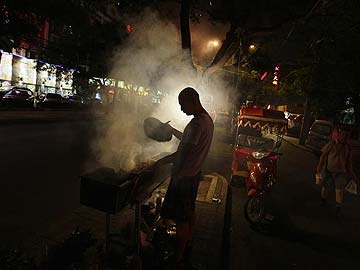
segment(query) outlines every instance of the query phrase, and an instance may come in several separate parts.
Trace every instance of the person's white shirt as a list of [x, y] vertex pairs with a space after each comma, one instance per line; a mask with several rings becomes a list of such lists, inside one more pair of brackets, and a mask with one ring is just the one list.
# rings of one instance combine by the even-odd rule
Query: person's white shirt
[[181, 171], [181, 176], [193, 176], [197, 174], [201, 171], [202, 166], [208, 154], [211, 144], [213, 136], [214, 126], [212, 119], [208, 114], [204, 112], [194, 117], [185, 128], [183, 134], [181, 141], [178, 147], [178, 152], [181, 152], [182, 147], [186, 144], [190, 144], [192, 146], [187, 154], [186, 158], [183, 162], [181, 168], [177, 168]]

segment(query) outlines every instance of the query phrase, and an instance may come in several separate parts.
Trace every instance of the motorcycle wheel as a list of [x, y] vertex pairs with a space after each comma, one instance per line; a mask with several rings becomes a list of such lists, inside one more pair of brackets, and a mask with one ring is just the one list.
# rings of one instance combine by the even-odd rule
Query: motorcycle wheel
[[250, 197], [246, 202], [244, 206], [244, 215], [246, 220], [250, 223], [254, 225], [258, 224], [264, 219], [265, 215], [265, 207], [264, 203], [262, 199], [258, 197]]

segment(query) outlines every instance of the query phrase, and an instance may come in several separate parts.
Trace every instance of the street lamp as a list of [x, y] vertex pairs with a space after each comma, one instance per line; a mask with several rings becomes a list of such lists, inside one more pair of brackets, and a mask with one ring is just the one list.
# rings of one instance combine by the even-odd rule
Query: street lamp
[[249, 51], [250, 53], [254, 53], [257, 49], [257, 48], [255, 44], [251, 44], [249, 47]]
[[218, 40], [210, 40], [208, 43], [208, 48], [215, 48], [219, 47], [220, 43]]

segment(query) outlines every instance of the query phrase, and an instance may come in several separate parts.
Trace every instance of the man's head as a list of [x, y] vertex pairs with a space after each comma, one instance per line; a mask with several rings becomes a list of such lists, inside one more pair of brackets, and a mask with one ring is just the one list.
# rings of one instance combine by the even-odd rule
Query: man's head
[[336, 131], [337, 133], [337, 139], [338, 141], [343, 143], [347, 142], [349, 133], [348, 132], [348, 131], [341, 127], [337, 127]]
[[190, 87], [187, 87], [182, 90], [179, 95], [178, 98], [179, 103], [183, 112], [188, 115], [192, 115], [200, 111], [204, 110], [201, 105], [198, 92], [194, 89]]

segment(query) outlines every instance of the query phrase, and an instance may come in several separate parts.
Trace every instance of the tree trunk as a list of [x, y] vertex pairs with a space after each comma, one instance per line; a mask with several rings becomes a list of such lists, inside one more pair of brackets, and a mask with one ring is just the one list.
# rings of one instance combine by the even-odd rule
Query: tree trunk
[[211, 64], [207, 67], [205, 72], [208, 74], [211, 74], [222, 68], [224, 65], [234, 53], [238, 50], [240, 45], [239, 40], [239, 35], [237, 31], [237, 27], [232, 24], [229, 31], [227, 32], [226, 37], [221, 47], [215, 56]]
[[191, 0], [183, 0], [181, 1], [180, 20], [181, 32], [182, 48], [189, 51], [191, 57], [191, 38], [189, 20], [190, 10]]
[[190, 11], [192, 0], [183, 0], [181, 1], [180, 20], [181, 37], [182, 45], [182, 49], [186, 51], [187, 51], [187, 59], [183, 59], [192, 67], [194, 72], [198, 72], [193, 63], [191, 49], [191, 36], [189, 18], [190, 20]]
[[300, 145], [304, 145], [307, 137], [308, 132], [310, 128], [311, 116], [311, 104], [310, 95], [308, 94], [305, 102], [304, 111], [303, 123], [302, 123], [300, 135], [299, 142]]

